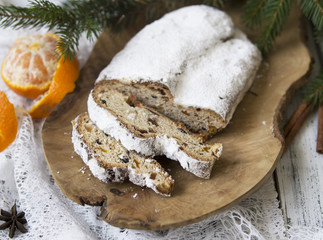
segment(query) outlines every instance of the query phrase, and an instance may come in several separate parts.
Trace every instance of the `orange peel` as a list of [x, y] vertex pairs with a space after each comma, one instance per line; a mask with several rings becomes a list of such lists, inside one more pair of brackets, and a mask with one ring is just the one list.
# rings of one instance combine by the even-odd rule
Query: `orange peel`
[[42, 118], [47, 117], [50, 113], [58, 104], [64, 97], [68, 93], [72, 92], [75, 87], [75, 82], [79, 76], [78, 63], [75, 57], [71, 60], [67, 60], [66, 59], [64, 63], [64, 56], [59, 61], [57, 70], [51, 83], [48, 91], [43, 95], [41, 99], [35, 102], [32, 107], [28, 112], [34, 118]]
[[13, 104], [11, 104], [6, 95], [4, 92], [0, 91], [0, 103], [1, 101], [0, 108], [0, 152], [1, 152], [5, 149], [15, 140], [17, 132], [18, 126], [18, 122], [17, 118]]

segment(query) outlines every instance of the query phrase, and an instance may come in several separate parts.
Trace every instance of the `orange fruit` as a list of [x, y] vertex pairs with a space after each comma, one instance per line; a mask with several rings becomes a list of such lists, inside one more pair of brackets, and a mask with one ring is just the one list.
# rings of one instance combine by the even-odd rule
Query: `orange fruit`
[[58, 35], [47, 33], [40, 35], [28, 36], [18, 39], [10, 49], [3, 61], [1, 71], [2, 77], [4, 81], [12, 90], [21, 95], [30, 98], [36, 99], [34, 105], [28, 110], [33, 118], [43, 118], [48, 116], [49, 114], [63, 98], [66, 94], [73, 91], [75, 87], [75, 83], [79, 74], [77, 58], [76, 60], [75, 56], [72, 60], [68, 58], [66, 60], [64, 55], [59, 59], [56, 46], [59, 39]]
[[59, 59], [56, 50], [56, 45], [59, 38], [57, 35], [48, 33], [47, 34], [28, 36], [17, 39], [5, 57], [2, 63], [1, 74], [4, 81], [10, 88], [18, 94], [33, 99], [48, 90], [51, 81], [55, 73]]
[[29, 114], [34, 118], [42, 118], [47, 117], [50, 113], [64, 97], [68, 93], [73, 91], [75, 87], [75, 82], [79, 76], [78, 63], [75, 57], [71, 60], [66, 59], [64, 62], [64, 56], [58, 61], [58, 66], [48, 91], [43, 95], [41, 99], [35, 102], [32, 107], [29, 111]]
[[1, 152], [5, 149], [15, 140], [17, 132], [18, 124], [14, 106], [11, 104], [6, 95], [4, 92], [0, 91], [0, 144], [0, 152]]

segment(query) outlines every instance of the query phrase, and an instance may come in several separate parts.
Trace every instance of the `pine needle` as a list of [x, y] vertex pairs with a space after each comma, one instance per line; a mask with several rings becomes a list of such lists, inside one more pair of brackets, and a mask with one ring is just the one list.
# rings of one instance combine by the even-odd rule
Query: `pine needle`
[[263, 7], [267, 1], [268, 0], [247, 0], [247, 1], [244, 6], [244, 13], [242, 16], [242, 21], [246, 26], [251, 28], [255, 27], [259, 27], [262, 24], [263, 20], [263, 15], [264, 9]]
[[33, 2], [30, 2], [30, 8], [18, 7], [13, 5], [7, 6], [0, 6], [0, 15], [1, 19], [0, 22], [0, 26], [5, 28], [8, 27], [12, 27], [13, 29], [17, 29], [29, 27], [39, 28], [47, 25], [49, 29], [53, 29], [56, 25], [55, 22], [68, 21], [70, 17], [61, 7], [54, 4], [48, 1], [41, 0], [37, 0]]
[[307, 18], [310, 19], [317, 30], [323, 30], [323, 2], [318, 0], [298, 0], [299, 3], [301, 7], [302, 11]]
[[312, 104], [313, 107], [316, 106], [320, 105], [323, 101], [323, 69], [322, 69], [314, 81], [310, 82], [309, 83], [307, 88], [305, 91], [305, 96], [306, 94], [305, 101], [308, 103]]
[[291, 6], [291, 0], [271, 0], [267, 1], [263, 7], [267, 10], [263, 12], [264, 24], [261, 33], [261, 35], [257, 42], [258, 46], [263, 54], [267, 54], [272, 48], [274, 43], [277, 36], [279, 36], [283, 28], [285, 22], [289, 14]]

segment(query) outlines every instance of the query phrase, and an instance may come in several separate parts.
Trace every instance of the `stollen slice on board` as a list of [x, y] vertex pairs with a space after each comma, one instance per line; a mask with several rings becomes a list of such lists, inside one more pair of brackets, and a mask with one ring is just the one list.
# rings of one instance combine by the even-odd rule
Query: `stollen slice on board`
[[89, 167], [94, 176], [105, 182], [123, 182], [128, 179], [135, 184], [143, 187], [145, 186], [164, 196], [170, 196], [174, 185], [174, 181], [171, 176], [167, 173], [157, 161], [151, 158], [143, 156], [133, 151], [129, 151], [122, 146], [120, 142], [102, 132], [89, 118], [87, 113], [82, 113], [72, 121], [73, 126], [72, 137], [72, 141], [76, 152]]

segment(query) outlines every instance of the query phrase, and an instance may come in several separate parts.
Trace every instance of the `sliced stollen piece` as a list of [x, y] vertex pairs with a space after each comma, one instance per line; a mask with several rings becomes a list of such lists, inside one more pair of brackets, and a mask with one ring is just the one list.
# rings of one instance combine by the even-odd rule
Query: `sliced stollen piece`
[[73, 126], [72, 139], [74, 146], [75, 152], [80, 155], [83, 160], [89, 167], [94, 176], [105, 182], [122, 182], [129, 178], [130, 181], [135, 184], [143, 187], [145, 186], [152, 189], [157, 193], [166, 196], [170, 196], [174, 185], [174, 181], [171, 176], [167, 173], [157, 161], [151, 158], [145, 157], [133, 151], [129, 151], [122, 146], [120, 142], [102, 132], [89, 118], [88, 113], [82, 113], [72, 121]]
[[139, 153], [150, 156], [159, 155], [166, 155], [168, 158], [179, 161], [183, 168], [201, 178], [209, 178], [214, 162], [220, 157], [222, 150], [222, 145], [217, 143], [213, 145], [204, 144], [199, 136], [190, 133], [182, 123], [175, 122], [139, 102], [132, 96], [128, 96], [114, 89], [111, 89], [103, 82], [97, 84], [90, 94], [88, 101], [88, 110], [90, 118], [101, 130], [119, 140], [127, 149], [136, 151]]
[[160, 19], [148, 25], [134, 36], [120, 52], [113, 58], [111, 62], [100, 74], [96, 82], [105, 81], [110, 81], [110, 86], [127, 94], [135, 95], [139, 101], [176, 121], [182, 121], [191, 131], [203, 133], [207, 136], [211, 135], [224, 128], [229, 122], [237, 106], [251, 85], [261, 62], [261, 55], [259, 51], [239, 29], [235, 28], [231, 19], [227, 14], [214, 8], [202, 5], [195, 5], [182, 8], [167, 14]]

